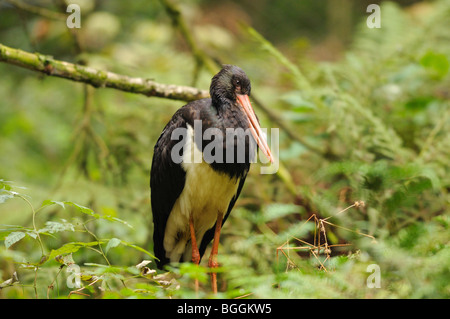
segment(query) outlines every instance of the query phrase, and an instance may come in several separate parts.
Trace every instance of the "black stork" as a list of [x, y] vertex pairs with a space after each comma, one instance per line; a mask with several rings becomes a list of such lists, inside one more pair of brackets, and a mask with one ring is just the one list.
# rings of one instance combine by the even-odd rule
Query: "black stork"
[[[199, 263], [209, 243], [214, 240], [208, 264], [211, 269], [218, 266], [216, 259], [221, 228], [228, 217], [241, 191], [250, 167], [250, 162], [254, 160], [256, 153], [255, 141], [272, 163], [273, 158], [249, 99], [251, 88], [250, 80], [241, 68], [231, 65], [225, 65], [212, 79], [210, 89], [210, 98], [201, 99], [189, 103], [180, 108], [165, 127], [155, 146], [151, 170], [150, 186], [154, 228], [154, 252], [157, 258], [157, 267], [161, 268], [170, 262], [179, 262], [192, 260], [195, 264]], [[212, 290], [217, 293], [216, 276], [212, 272]], [[207, 160], [205, 155], [208, 148], [215, 160]], [[208, 143], [215, 143], [214, 152], [208, 147]], [[213, 139], [207, 133], [209, 128], [215, 134]], [[244, 156], [238, 153], [244, 150]]]

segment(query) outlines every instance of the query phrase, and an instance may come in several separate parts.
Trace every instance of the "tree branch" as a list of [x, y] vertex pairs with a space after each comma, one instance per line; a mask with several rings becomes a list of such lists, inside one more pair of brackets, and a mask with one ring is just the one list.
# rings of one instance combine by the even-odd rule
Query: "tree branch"
[[40, 72], [45, 74], [88, 84], [97, 88], [102, 87], [112, 88], [132, 93], [142, 94], [148, 96], [158, 97], [176, 100], [191, 101], [203, 98], [209, 97], [209, 92], [195, 88], [186, 86], [171, 85], [158, 83], [148, 79], [140, 78], [135, 78], [72, 63], [56, 60], [49, 56], [38, 53], [31, 53], [17, 49], [11, 48], [4, 45], [0, 44], [0, 62], [11, 64], [34, 71]]
[[65, 20], [67, 19], [66, 15], [61, 13], [52, 11], [42, 7], [31, 5], [27, 3], [21, 1], [13, 0], [4, 0], [19, 9], [27, 12], [41, 16], [48, 19], [57, 20]]
[[198, 68], [204, 66], [213, 74], [217, 73], [221, 67], [220, 63], [217, 68], [217, 66], [204, 51], [199, 47], [194, 39], [193, 35], [189, 29], [179, 7], [170, 0], [161, 0], [162, 5], [163, 5], [171, 19], [174, 26], [178, 29], [185, 40], [191, 51], [196, 61]]

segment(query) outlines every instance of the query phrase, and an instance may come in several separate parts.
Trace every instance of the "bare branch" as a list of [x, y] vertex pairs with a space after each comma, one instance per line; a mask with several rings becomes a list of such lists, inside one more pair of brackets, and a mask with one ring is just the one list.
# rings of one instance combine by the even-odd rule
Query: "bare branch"
[[48, 19], [57, 20], [66, 20], [66, 15], [65, 15], [61, 13], [52, 11], [42, 7], [31, 5], [27, 3], [21, 1], [15, 0], [6, 0], [6, 2], [7, 2], [19, 9], [27, 12], [41, 16]]
[[40, 72], [49, 75], [89, 84], [97, 88], [102, 87], [112, 88], [132, 93], [142, 94], [148, 96], [158, 97], [176, 100], [191, 101], [203, 98], [209, 97], [209, 92], [195, 88], [186, 86], [171, 85], [158, 83], [148, 79], [140, 78], [135, 78], [89, 67], [53, 59], [53, 57], [37, 53], [31, 53], [17, 49], [11, 48], [4, 45], [0, 44], [0, 62], [11, 64], [34, 71]]

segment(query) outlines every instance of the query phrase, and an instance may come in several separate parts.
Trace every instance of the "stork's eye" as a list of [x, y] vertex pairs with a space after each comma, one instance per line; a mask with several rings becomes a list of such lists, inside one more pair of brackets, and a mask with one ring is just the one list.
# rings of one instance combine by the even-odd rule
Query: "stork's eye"
[[240, 81], [237, 79], [236, 79], [232, 82], [234, 82], [234, 86], [237, 91], [240, 91], [241, 89]]

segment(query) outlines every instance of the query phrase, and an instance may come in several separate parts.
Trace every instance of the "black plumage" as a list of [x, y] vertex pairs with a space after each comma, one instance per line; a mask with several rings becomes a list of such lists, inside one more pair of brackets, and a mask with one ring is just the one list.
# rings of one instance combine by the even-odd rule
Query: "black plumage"
[[[168, 247], [175, 250], [174, 245], [165, 244], [165, 237], [167, 233], [169, 217], [173, 214], [175, 204], [182, 194], [186, 186], [187, 179], [186, 174], [187, 166], [182, 162], [184, 149], [180, 148], [177, 158], [174, 162], [173, 153], [174, 146], [184, 142], [183, 137], [174, 138], [173, 133], [178, 128], [185, 129], [195, 127], [195, 121], [201, 121], [202, 135], [209, 128], [214, 128], [217, 132], [221, 132], [219, 141], [223, 147], [223, 159], [209, 163], [212, 170], [218, 174], [227, 176], [231, 183], [238, 183], [236, 192], [226, 204], [227, 210], [219, 213], [223, 214], [222, 224], [226, 221], [240, 194], [250, 167], [250, 162], [255, 156], [257, 148], [255, 140], [261, 148], [261, 144], [256, 133], [248, 134], [248, 129], [253, 126], [249, 117], [248, 113], [240, 102], [243, 95], [247, 100], [251, 90], [250, 81], [244, 72], [236, 66], [225, 65], [221, 71], [213, 77], [210, 89], [211, 98], [203, 99], [191, 102], [180, 108], [165, 127], [155, 146], [151, 171], [150, 186], [154, 228], [154, 252], [157, 258], [157, 264], [160, 269], [170, 261]], [[198, 249], [201, 258], [216, 232], [216, 221], [202, 236]], [[196, 141], [198, 149], [203, 152], [213, 140], [202, 138]], [[186, 223], [185, 229], [178, 227], [180, 233], [174, 242], [186, 237], [190, 224]], [[227, 138], [227, 128], [239, 129], [236, 134]], [[227, 158], [227, 151], [230, 147], [234, 148], [232, 156]], [[207, 187], [204, 185], [189, 186], [198, 188]], [[240, 152], [243, 148], [246, 152], [242, 157]], [[186, 247], [194, 238], [190, 238], [186, 243]], [[179, 261], [186, 261], [182, 254]], [[195, 183], [195, 177], [190, 179], [191, 183]], [[186, 212], [191, 216], [197, 212]], [[194, 249], [191, 254], [194, 261]], [[196, 198], [189, 198], [191, 202]]]

